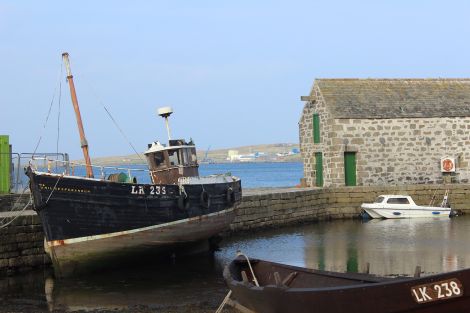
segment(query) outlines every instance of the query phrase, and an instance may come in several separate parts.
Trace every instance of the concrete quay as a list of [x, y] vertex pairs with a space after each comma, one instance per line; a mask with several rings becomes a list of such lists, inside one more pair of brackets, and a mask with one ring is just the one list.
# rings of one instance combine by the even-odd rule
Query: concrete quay
[[[379, 194], [406, 194], [412, 196], [417, 204], [428, 205], [434, 194], [436, 204], [441, 202], [445, 189], [449, 189], [449, 198], [452, 208], [460, 210], [464, 213], [470, 213], [470, 184], [451, 184], [447, 185], [429, 185], [367, 186], [328, 188], [269, 188], [247, 189], [243, 191], [243, 202], [235, 209], [236, 215], [235, 219], [226, 235], [272, 227], [279, 227], [293, 224], [338, 219], [346, 219], [357, 218], [360, 212], [360, 205], [364, 202], [372, 202]], [[27, 203], [28, 195], [23, 195], [17, 202], [19, 195], [0, 195], [0, 218], [1, 224], [12, 222], [7, 226], [0, 229], [0, 276], [10, 275], [32, 269], [50, 266], [51, 262], [44, 251], [43, 244], [44, 236], [38, 216], [31, 210], [24, 210], [18, 218], [16, 212], [9, 212], [12, 204], [17, 203], [16, 210], [21, 210], [25, 206], [18, 203]]]

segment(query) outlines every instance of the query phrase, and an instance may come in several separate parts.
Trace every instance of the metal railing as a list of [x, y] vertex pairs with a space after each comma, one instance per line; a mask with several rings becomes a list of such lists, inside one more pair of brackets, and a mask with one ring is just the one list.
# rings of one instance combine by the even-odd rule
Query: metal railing
[[[45, 172], [58, 174], [62, 174], [66, 176], [86, 176], [86, 170], [87, 165], [82, 163], [65, 160], [58, 160], [45, 157], [35, 157], [31, 158], [29, 163], [35, 170]], [[132, 182], [134, 178], [138, 178], [141, 181], [150, 180], [150, 171], [148, 170], [147, 165], [139, 165], [141, 166], [145, 166], [145, 168], [137, 168], [117, 166], [109, 166], [91, 165], [93, 172], [95, 178], [103, 180], [110, 176], [110, 174], [114, 174], [118, 172], [123, 172], [127, 173], [128, 180]], [[62, 171], [57, 171], [58, 168], [62, 168]], [[38, 166], [38, 163], [42, 163], [42, 166]], [[132, 166], [139, 166], [138, 164]]]
[[1, 154], [9, 155], [11, 160], [10, 171], [10, 192], [15, 193], [21, 193], [28, 183], [28, 179], [24, 173], [22, 169], [27, 165], [32, 158], [41, 157], [45, 159], [52, 157], [58, 158], [62, 160], [66, 165], [69, 161], [69, 157], [67, 153], [19, 153], [14, 152], [10, 153], [3, 153]]

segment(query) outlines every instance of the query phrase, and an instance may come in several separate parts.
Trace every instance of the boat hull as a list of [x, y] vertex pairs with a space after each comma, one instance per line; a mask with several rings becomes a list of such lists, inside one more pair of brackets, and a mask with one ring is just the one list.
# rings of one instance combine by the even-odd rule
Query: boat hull
[[[234, 261], [224, 269], [224, 277], [229, 287], [232, 291], [232, 297], [244, 307], [254, 312], [261, 313], [338, 313], [346, 312], [353, 313], [396, 313], [401, 312], [430, 313], [445, 312], [462, 313], [467, 312], [470, 305], [470, 270], [464, 270], [429, 276], [421, 278], [400, 278], [374, 282], [368, 280], [372, 275], [363, 275], [364, 280], [357, 274], [324, 272], [266, 262], [265, 270], [260, 272], [255, 263], [253, 267], [258, 279], [261, 283], [261, 287], [256, 287], [251, 283], [243, 282], [240, 273], [240, 268]], [[458, 286], [451, 283], [455, 288], [455, 293], [448, 297], [438, 298], [434, 286], [439, 285], [443, 290], [445, 286], [450, 286], [448, 282], [460, 282]], [[277, 285], [274, 281], [276, 271], [282, 279], [290, 273], [298, 273], [292, 282], [292, 286]], [[244, 265], [243, 270], [247, 272], [250, 278], [249, 270]]]
[[[223, 183], [196, 185], [183, 185], [183, 193], [178, 185], [154, 185], [113, 182], [40, 173], [29, 170], [30, 184], [34, 206], [41, 220], [45, 234], [45, 247], [53, 262], [56, 275], [62, 277], [105, 266], [114, 260], [132, 258], [146, 252], [185, 253], [189, 251], [198, 251], [208, 239], [227, 229], [234, 218], [234, 208], [241, 200], [241, 185], [239, 179]], [[202, 200], [202, 193], [206, 193], [206, 197]]]
[[388, 219], [411, 218], [448, 218], [452, 212], [450, 208], [433, 207], [429, 207], [403, 208], [381, 208], [362, 205], [362, 209], [372, 218], [384, 218]]
[[70, 276], [81, 273], [94, 271], [104, 267], [118, 267], [129, 263], [141, 256], [145, 258], [151, 255], [156, 256], [170, 255], [179, 256], [199, 253], [207, 251], [209, 243], [207, 239], [227, 229], [234, 216], [234, 211], [232, 207], [230, 209], [198, 217], [194, 217], [169, 223], [161, 224], [140, 229], [136, 229], [116, 233], [70, 239], [61, 241], [45, 241], [46, 249], [53, 258], [55, 270], [62, 277]]
[[380, 219], [384, 217], [376, 213], [374, 209], [368, 208], [363, 208], [363, 209], [371, 218], [376, 219]]

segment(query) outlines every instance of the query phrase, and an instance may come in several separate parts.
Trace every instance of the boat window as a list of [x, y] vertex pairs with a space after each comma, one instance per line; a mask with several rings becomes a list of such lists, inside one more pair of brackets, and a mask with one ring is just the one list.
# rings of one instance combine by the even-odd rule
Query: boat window
[[385, 198], [381, 196], [379, 197], [375, 200], [375, 203], [382, 203], [384, 199]]
[[162, 168], [166, 166], [165, 162], [164, 161], [164, 156], [162, 152], [158, 152], [154, 153], [154, 160], [156, 168]]
[[170, 166], [176, 166], [183, 163], [181, 159], [182, 159], [180, 153], [178, 152], [182, 150], [180, 149], [176, 149], [174, 150], [168, 150], [169, 159], [170, 163]]
[[197, 155], [196, 150], [195, 148], [191, 148], [190, 150], [191, 154], [191, 162], [194, 164], [198, 163], [197, 162]]
[[197, 163], [196, 150], [193, 148], [188, 148], [184, 149], [184, 155], [185, 165], [193, 165]]
[[184, 165], [188, 165], [191, 164], [191, 156], [189, 152], [189, 149], [183, 149], [182, 154], [183, 152]]
[[407, 198], [391, 198], [389, 199], [388, 199], [387, 203], [392, 204], [409, 204], [409, 202]]

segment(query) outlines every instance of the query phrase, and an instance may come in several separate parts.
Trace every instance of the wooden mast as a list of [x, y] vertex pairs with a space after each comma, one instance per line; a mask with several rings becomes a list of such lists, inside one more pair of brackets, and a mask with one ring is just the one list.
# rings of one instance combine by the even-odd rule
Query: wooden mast
[[62, 55], [65, 66], [66, 66], [67, 78], [69, 84], [72, 101], [74, 108], [75, 113], [78, 127], [79, 130], [81, 146], [86, 164], [86, 173], [87, 177], [92, 178], [94, 177], [88, 150], [88, 144], [86, 139], [81, 117], [80, 111], [77, 98], [73, 80], [73, 76], [72, 76], [69, 62], [68, 53], [66, 52], [62, 54]]

